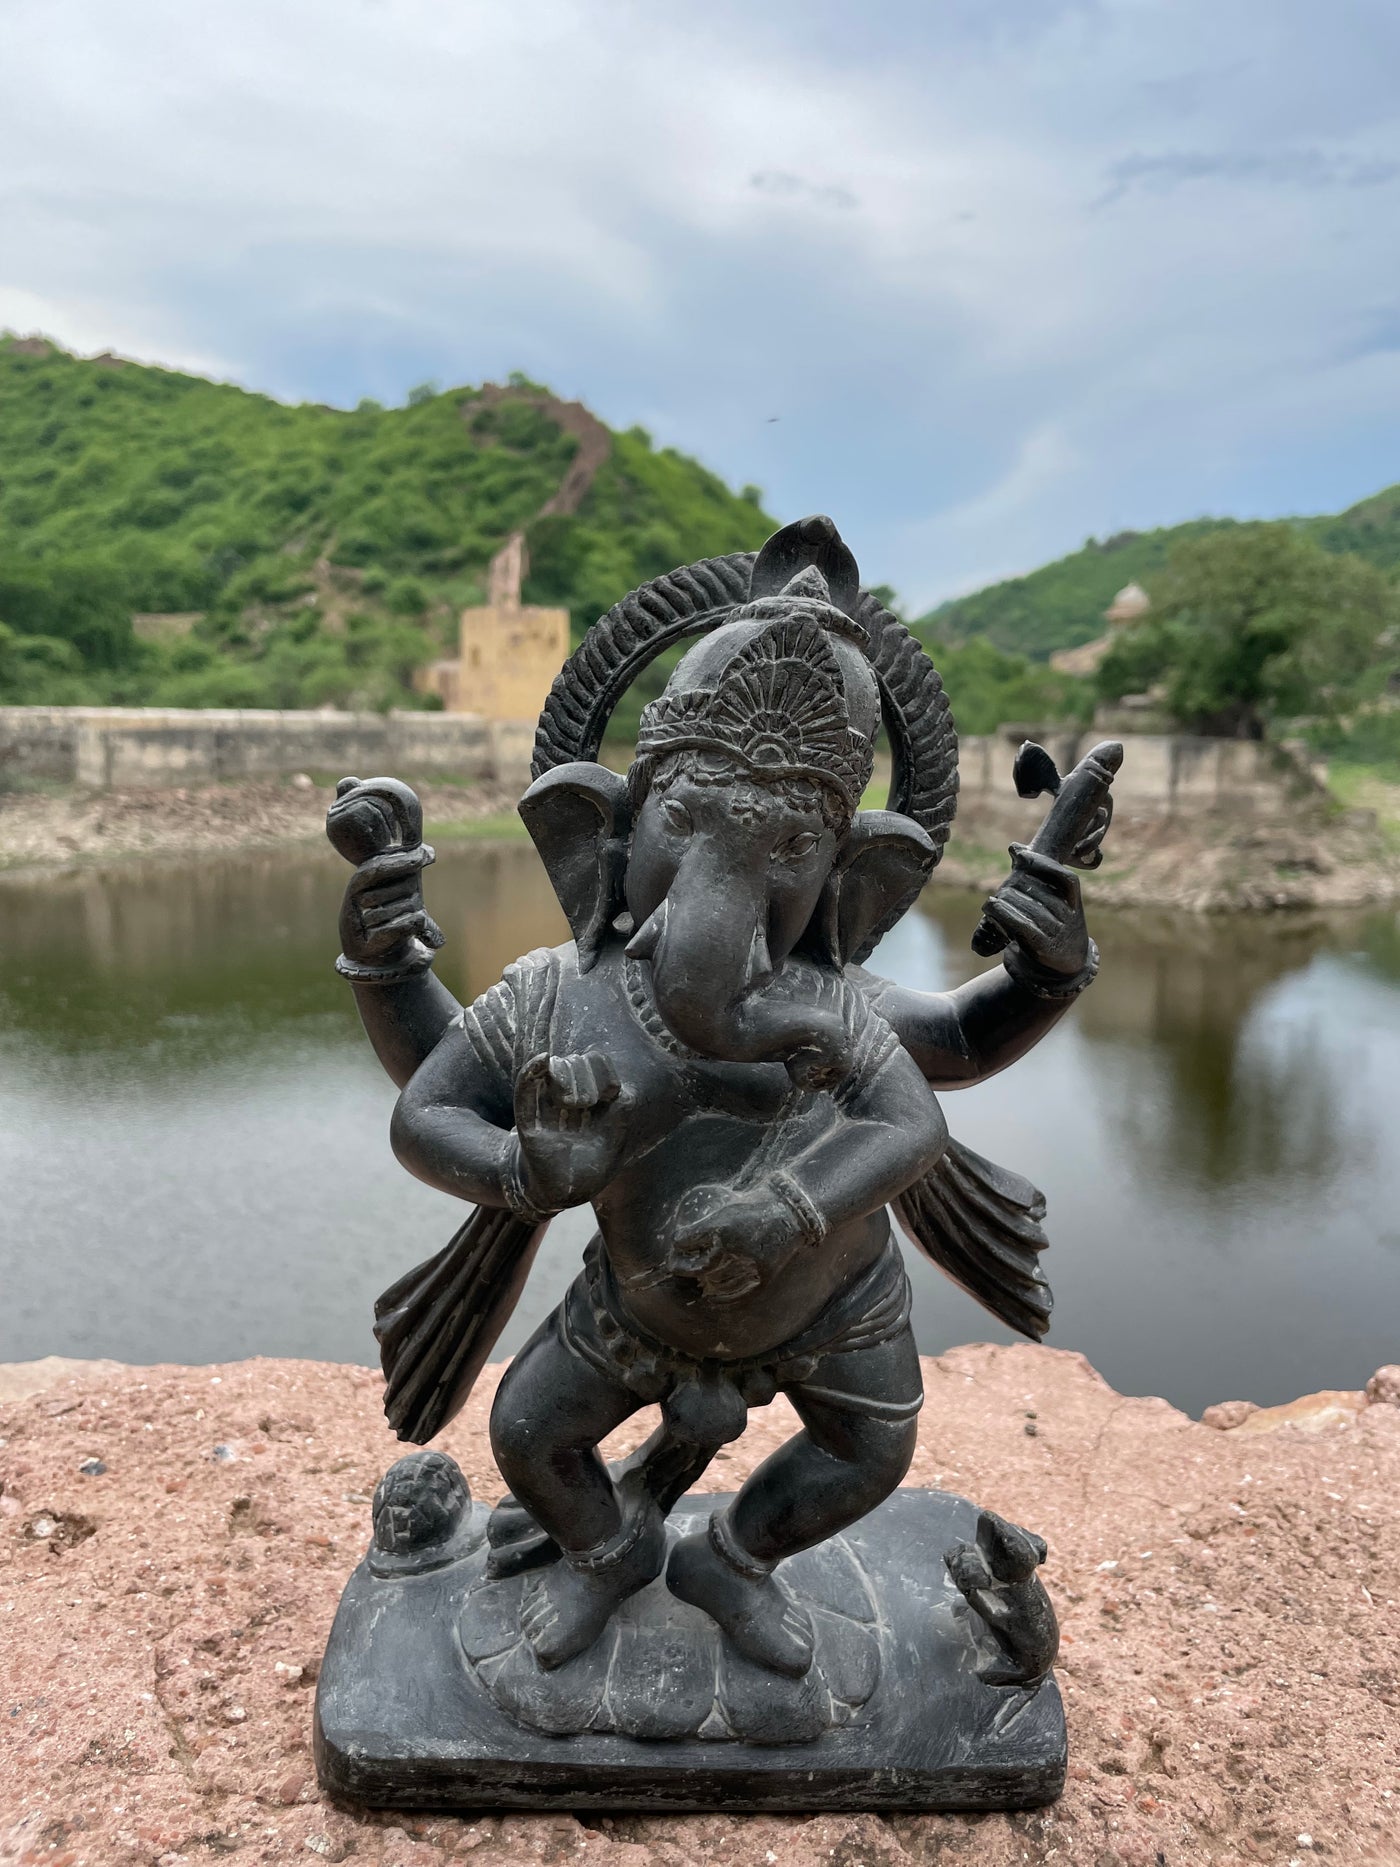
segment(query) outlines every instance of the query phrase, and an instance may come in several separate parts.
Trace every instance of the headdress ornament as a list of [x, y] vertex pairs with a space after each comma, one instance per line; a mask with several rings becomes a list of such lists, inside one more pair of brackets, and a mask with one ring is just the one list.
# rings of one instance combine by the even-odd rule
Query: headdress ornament
[[637, 749], [640, 758], [693, 749], [727, 755], [764, 779], [806, 778], [833, 788], [853, 814], [873, 770], [873, 737], [853, 726], [848, 682], [864, 674], [870, 690], [867, 711], [877, 714], [873, 676], [840, 664], [823, 625], [837, 617], [843, 634], [867, 641], [867, 631], [830, 605], [826, 584], [816, 569], [807, 569], [779, 595], [736, 610], [727, 635], [748, 637], [724, 666], [715, 684], [688, 685], [683, 664], [664, 694], [643, 711]]
[[[662, 652], [699, 637], [672, 676], [664, 695], [644, 711], [639, 751], [643, 754], [686, 743], [737, 752], [772, 775], [788, 770], [818, 778], [855, 805], [868, 780], [876, 732], [882, 717], [892, 754], [888, 812], [910, 819], [928, 837], [937, 858], [947, 840], [956, 807], [957, 753], [952, 717], [940, 677], [919, 642], [873, 593], [861, 590], [856, 561], [829, 518], [817, 516], [783, 527], [756, 553], [739, 552], [685, 565], [630, 592], [594, 623], [555, 681], [537, 728], [531, 775], [536, 779], [569, 763], [596, 761], [609, 720], [626, 690]], [[880, 931], [897, 919], [917, 894], [927, 870], [911, 875], [905, 900], [893, 903]]]

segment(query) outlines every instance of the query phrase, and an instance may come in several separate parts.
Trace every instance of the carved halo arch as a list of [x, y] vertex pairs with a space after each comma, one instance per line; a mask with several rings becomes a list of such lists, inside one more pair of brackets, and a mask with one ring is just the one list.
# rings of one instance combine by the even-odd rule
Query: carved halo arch
[[[814, 564], [826, 576], [834, 602], [856, 620], [869, 636], [866, 654], [878, 683], [893, 763], [888, 809], [914, 821], [931, 839], [937, 864], [950, 833], [957, 803], [957, 739], [947, 695], [931, 660], [903, 624], [868, 591], [859, 590], [854, 561], [829, 519], [807, 519], [782, 529], [758, 553], [742, 552], [706, 559], [665, 574], [630, 592], [592, 625], [555, 680], [538, 722], [532, 765], [534, 780], [566, 762], [597, 760], [608, 721], [624, 693], [653, 660], [674, 645], [717, 628], [754, 596], [776, 593], [804, 564]], [[920, 877], [878, 930], [877, 939], [911, 906], [923, 882]]]

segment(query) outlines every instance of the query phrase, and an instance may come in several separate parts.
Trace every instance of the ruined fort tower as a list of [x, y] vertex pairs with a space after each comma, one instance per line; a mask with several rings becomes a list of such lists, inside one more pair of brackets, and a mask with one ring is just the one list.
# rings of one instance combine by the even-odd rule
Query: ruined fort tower
[[568, 610], [527, 605], [521, 603], [521, 586], [527, 567], [524, 535], [514, 532], [490, 563], [486, 604], [465, 609], [460, 618], [459, 657], [433, 662], [414, 679], [419, 692], [440, 694], [445, 712], [470, 713], [496, 720], [533, 720], [541, 710], [556, 674], [570, 651]]

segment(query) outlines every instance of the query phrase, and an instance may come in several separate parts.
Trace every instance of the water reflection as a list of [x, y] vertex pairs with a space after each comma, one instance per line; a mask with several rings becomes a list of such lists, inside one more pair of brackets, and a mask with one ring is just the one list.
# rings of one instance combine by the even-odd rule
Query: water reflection
[[[88, 873], [0, 887], [0, 1188], [0, 1360], [53, 1352], [196, 1361], [264, 1351], [372, 1360], [367, 1318], [376, 1291], [449, 1235], [457, 1209], [398, 1170], [385, 1141], [392, 1091], [371, 1059], [344, 988], [330, 970], [343, 868], [331, 852], [299, 848], [215, 862]], [[1400, 1148], [1391, 1114], [1400, 1085], [1400, 933], [1393, 913], [1296, 920], [1095, 915], [1106, 962], [1095, 991], [1032, 1057], [989, 1085], [947, 1097], [950, 1125], [962, 1140], [1040, 1181], [1050, 1197], [1056, 1344], [1082, 1349], [1115, 1384], [1196, 1407], [1235, 1392], [1275, 1400], [1310, 1386], [1354, 1384], [1400, 1352], [1392, 1319], [1400, 1312]], [[448, 846], [431, 878], [433, 908], [450, 938], [439, 969], [458, 996], [475, 996], [521, 951], [565, 937], [563, 920], [528, 844]], [[980, 967], [967, 946], [980, 904], [934, 888], [880, 948], [878, 968], [927, 989], [957, 982]], [[925, 1348], [1000, 1335], [996, 1325], [927, 1265], [915, 1264], [916, 1322]], [[576, 1266], [588, 1215], [556, 1220], [505, 1348], [524, 1338]]]
[[1341, 1173], [1358, 1137], [1346, 1129], [1330, 1089], [1329, 1029], [1323, 1003], [1299, 1004], [1281, 1028], [1267, 1014], [1275, 993], [1358, 930], [1320, 920], [1308, 924], [1180, 921], [1162, 928], [1140, 918], [1126, 919], [1119, 936], [1126, 965], [1110, 965], [1083, 1009], [1084, 1028], [1101, 1046], [1108, 1113], [1120, 1142], [1160, 1188], [1190, 1182], [1202, 1190], [1225, 1190], [1255, 1179], [1291, 1174], [1318, 1180]]
[[[94, 1044], [121, 1052], [130, 1067], [162, 1071], [201, 1059], [201, 1020], [218, 1019], [221, 1045], [255, 1044], [293, 1018], [344, 1014], [347, 995], [335, 991], [326, 969], [336, 952], [336, 923], [345, 870], [333, 852], [314, 847], [184, 865], [156, 863], [11, 882], [0, 891], [0, 918], [8, 976], [0, 990], [5, 1034], [28, 1034], [58, 1052], [87, 1053]], [[454, 991], [474, 996], [529, 946], [566, 939], [568, 930], [539, 863], [524, 843], [490, 843], [451, 852], [430, 879], [435, 911], [450, 939], [438, 969]]]

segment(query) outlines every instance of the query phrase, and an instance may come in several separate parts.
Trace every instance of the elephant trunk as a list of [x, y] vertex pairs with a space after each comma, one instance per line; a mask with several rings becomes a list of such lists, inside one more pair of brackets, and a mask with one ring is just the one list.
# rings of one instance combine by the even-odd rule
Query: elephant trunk
[[766, 878], [750, 879], [725, 869], [699, 849], [691, 852], [664, 899], [633, 936], [628, 952], [651, 961], [652, 996], [663, 1021], [678, 1039], [702, 1055], [737, 1062], [782, 1061], [814, 1081], [837, 1072], [845, 1060], [848, 1041], [841, 1015], [781, 990], [782, 958], [775, 964], [769, 948]]

